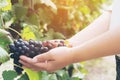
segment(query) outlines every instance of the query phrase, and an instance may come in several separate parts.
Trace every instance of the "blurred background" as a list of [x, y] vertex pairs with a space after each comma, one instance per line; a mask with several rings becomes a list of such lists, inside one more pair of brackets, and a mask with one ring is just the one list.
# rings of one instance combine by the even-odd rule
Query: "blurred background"
[[[101, 14], [108, 9], [108, 7], [112, 4], [113, 0], [0, 0], [0, 29], [6, 30], [6, 31], [10, 32], [13, 38], [14, 39], [23, 38], [21, 39], [27, 40], [31, 39], [45, 41], [43, 40], [60, 39], [67, 39], [83, 29], [99, 16]], [[72, 76], [79, 78], [74, 80], [115, 80], [116, 75], [115, 70], [115, 63], [114, 56], [108, 56], [110, 57], [105, 57], [92, 60], [75, 64], [71, 65], [73, 66]], [[0, 70], [4, 68], [9, 64], [7, 63], [1, 66], [0, 67], [1, 68]], [[77, 67], [77, 72], [76, 69], [76, 65]], [[2, 70], [1, 73], [2, 75]]]

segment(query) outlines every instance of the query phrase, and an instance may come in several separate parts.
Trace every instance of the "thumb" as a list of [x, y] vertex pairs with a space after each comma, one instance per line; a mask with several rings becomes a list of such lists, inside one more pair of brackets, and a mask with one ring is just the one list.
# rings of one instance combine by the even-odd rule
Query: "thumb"
[[36, 56], [32, 59], [36, 62], [41, 62], [52, 61], [53, 59], [52, 55], [48, 52], [46, 53], [44, 53]]

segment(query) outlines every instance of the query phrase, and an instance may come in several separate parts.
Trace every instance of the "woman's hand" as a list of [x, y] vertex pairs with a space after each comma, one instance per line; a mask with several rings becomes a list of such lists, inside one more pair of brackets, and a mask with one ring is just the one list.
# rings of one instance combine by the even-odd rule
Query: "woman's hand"
[[34, 57], [33, 59], [31, 58], [29, 58], [25, 56], [21, 56], [20, 59], [20, 63], [22, 63], [24, 67], [29, 68], [35, 71], [39, 71], [44, 70], [50, 72], [52, 72], [62, 68], [68, 65], [69, 64], [70, 64], [74, 61], [72, 59], [73, 57], [71, 53], [71, 48], [65, 47], [60, 47], [52, 49], [51, 50], [47, 52]]

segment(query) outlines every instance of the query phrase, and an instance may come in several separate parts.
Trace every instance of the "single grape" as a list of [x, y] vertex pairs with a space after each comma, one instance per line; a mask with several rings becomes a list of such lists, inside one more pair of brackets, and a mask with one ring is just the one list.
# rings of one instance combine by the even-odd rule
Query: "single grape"
[[35, 52], [37, 52], [41, 49], [39, 47], [35, 47]]
[[21, 55], [25, 55], [26, 54], [24, 50], [22, 50], [20, 51]]
[[30, 39], [29, 42], [30, 45], [35, 43], [34, 40]]
[[21, 46], [25, 46], [24, 42], [21, 42], [20, 46], [23, 47]]
[[17, 47], [21, 46], [21, 43], [17, 41], [16, 43], [15, 41], [15, 46]]
[[40, 52], [43, 53], [47, 52], [49, 50], [48, 47], [41, 47]]
[[18, 39], [18, 42], [23, 42], [23, 40], [22, 39]]
[[12, 54], [11, 53], [10, 58], [15, 58], [14, 54]]
[[29, 55], [30, 58], [32, 58], [37, 55], [36, 54], [34, 51], [31, 51]]
[[19, 53], [22, 49], [22, 47], [18, 47], [18, 48]]
[[29, 46], [29, 42], [25, 41], [24, 42], [25, 46], [29, 47], [27, 46]]
[[14, 60], [15, 61], [13, 61], [15, 65], [16, 63], [16, 65], [21, 67], [22, 66], [21, 62], [20, 64], [18, 60]]
[[32, 50], [36, 49], [33, 47], [36, 47], [32, 44], [29, 46], [31, 50]]
[[16, 48], [14, 44], [10, 44], [9, 46], [10, 50], [9, 49], [10, 53], [12, 53], [16, 51]]

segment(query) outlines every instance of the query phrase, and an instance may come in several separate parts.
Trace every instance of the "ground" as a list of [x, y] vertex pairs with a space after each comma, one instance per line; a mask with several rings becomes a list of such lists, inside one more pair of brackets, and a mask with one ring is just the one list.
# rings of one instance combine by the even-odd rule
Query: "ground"
[[88, 71], [88, 73], [85, 78], [85, 80], [115, 80], [116, 76], [115, 66], [116, 68], [115, 61], [115, 57], [113, 56], [108, 56], [110, 57], [105, 57], [97, 59], [96, 59], [89, 61], [85, 62], [87, 63], [85, 67]]

